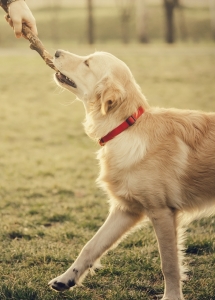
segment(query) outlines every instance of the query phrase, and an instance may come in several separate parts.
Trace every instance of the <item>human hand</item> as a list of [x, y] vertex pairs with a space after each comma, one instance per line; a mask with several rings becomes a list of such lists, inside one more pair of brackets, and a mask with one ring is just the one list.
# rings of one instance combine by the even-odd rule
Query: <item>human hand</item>
[[7, 21], [14, 30], [14, 32], [17, 38], [20, 38], [22, 35], [22, 24], [24, 23], [30, 28], [33, 33], [33, 34], [38, 35], [38, 33], [35, 19], [32, 13], [24, 0], [17, 0], [19, 1], [15, 1], [10, 4], [8, 10], [10, 18], [5, 17]]

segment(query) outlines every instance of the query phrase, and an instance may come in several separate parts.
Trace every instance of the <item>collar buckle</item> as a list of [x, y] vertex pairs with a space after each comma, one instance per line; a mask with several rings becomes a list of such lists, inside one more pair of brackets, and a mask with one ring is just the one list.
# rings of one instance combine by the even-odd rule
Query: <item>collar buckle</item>
[[129, 126], [131, 126], [135, 124], [136, 120], [136, 118], [132, 115], [125, 120]]

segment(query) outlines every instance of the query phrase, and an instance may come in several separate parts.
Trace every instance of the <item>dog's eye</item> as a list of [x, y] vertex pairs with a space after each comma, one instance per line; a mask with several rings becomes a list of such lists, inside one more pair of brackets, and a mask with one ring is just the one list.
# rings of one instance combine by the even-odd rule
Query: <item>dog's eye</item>
[[89, 67], [89, 63], [88, 60], [85, 60], [84, 62], [87, 67]]

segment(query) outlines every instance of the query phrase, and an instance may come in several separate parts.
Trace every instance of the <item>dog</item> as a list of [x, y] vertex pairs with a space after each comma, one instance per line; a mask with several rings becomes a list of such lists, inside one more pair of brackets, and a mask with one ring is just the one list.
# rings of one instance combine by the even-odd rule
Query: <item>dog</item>
[[147, 218], [152, 222], [158, 243], [162, 270], [164, 278], [164, 291], [163, 300], [183, 300], [182, 283], [185, 272], [182, 260], [183, 256], [183, 228], [197, 215], [202, 214], [206, 215], [215, 213], [215, 113], [207, 113], [196, 111], [150, 107], [146, 99], [127, 65], [121, 60], [106, 52], [96, 52], [88, 56], [79, 56], [63, 50], [57, 50], [53, 62], [58, 71], [54, 76], [57, 84], [75, 94], [84, 104], [86, 115], [84, 126], [87, 135], [101, 145], [98, 155], [100, 166], [99, 184], [109, 196], [110, 210], [107, 219], [92, 239], [85, 245], [80, 254], [73, 264], [66, 272], [50, 281], [49, 284], [54, 290], [63, 291], [81, 283], [90, 269], [96, 268], [102, 255], [121, 240], [128, 232]]

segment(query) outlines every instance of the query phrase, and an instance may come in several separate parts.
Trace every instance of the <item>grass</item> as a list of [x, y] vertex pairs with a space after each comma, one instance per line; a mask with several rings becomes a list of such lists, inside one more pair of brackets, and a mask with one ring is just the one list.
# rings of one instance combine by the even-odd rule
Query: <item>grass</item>
[[[0, 51], [0, 129], [1, 144], [0, 152], [0, 299], [32, 300], [89, 299], [99, 300], [106, 299], [118, 300], [133, 299], [157, 299], [156, 295], [163, 292], [163, 281], [155, 236], [150, 225], [131, 235], [114, 250], [101, 260], [104, 266], [94, 277], [88, 276], [83, 287], [61, 294], [54, 293], [46, 286], [49, 280], [64, 271], [74, 260], [85, 243], [90, 239], [106, 218], [108, 211], [105, 194], [96, 187], [95, 182], [98, 172], [98, 166], [94, 153], [99, 147], [85, 135], [81, 123], [84, 118], [84, 110], [80, 102], [74, 101], [74, 97], [69, 92], [63, 92], [54, 85], [52, 78], [52, 70], [46, 67], [37, 54], [25, 48], [14, 52]], [[163, 45], [151, 45], [143, 46], [134, 44], [124, 47], [117, 45], [95, 45], [98, 50], [110, 51], [128, 64], [151, 105], [182, 108], [201, 109], [208, 111], [215, 111], [214, 95], [215, 91], [215, 52], [212, 45], [203, 44], [196, 46], [179, 45], [170, 47]], [[186, 244], [187, 260], [189, 267], [189, 279], [183, 287], [186, 300], [215, 300], [215, 268], [215, 241], [214, 237], [215, 219], [211, 218], [194, 222], [188, 227], [188, 238]], [[69, 50], [81, 54], [93, 52], [95, 47], [71, 45]], [[60, 44], [60, 48], [66, 48], [67, 44]]]

